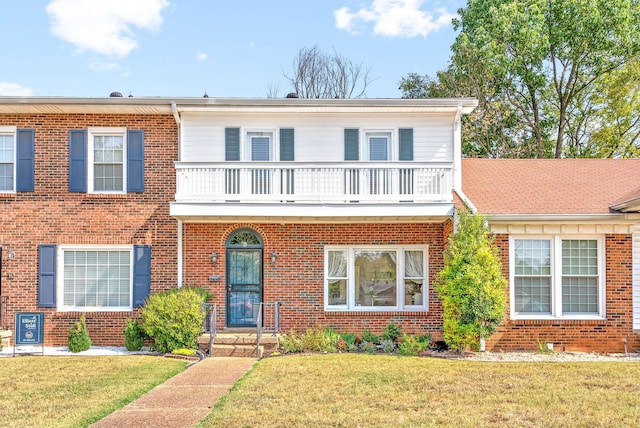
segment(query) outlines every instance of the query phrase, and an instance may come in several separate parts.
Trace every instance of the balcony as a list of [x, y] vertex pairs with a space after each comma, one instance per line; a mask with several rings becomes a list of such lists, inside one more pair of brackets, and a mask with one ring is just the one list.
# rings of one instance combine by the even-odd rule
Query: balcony
[[242, 162], [206, 163], [176, 162], [177, 189], [174, 202], [170, 203], [170, 215], [184, 222], [211, 223], [223, 223], [244, 221], [259, 222], [297, 223], [397, 222], [440, 222], [451, 216], [453, 209], [453, 171], [451, 163], [382, 162]]
[[276, 203], [297, 204], [404, 203], [415, 204], [452, 202], [452, 165], [447, 163], [439, 164], [376, 162], [332, 163], [266, 162], [186, 163], [176, 162], [177, 186], [175, 203]]

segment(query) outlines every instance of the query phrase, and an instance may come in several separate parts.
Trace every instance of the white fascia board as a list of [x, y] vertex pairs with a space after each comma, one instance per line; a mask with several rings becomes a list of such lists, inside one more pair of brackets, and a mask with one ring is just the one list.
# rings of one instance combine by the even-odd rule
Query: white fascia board
[[263, 204], [257, 203], [253, 204], [225, 203], [218, 204], [180, 203], [172, 202], [170, 206], [170, 216], [187, 223], [201, 222], [212, 223], [247, 221], [277, 223], [344, 223], [348, 222], [391, 223], [442, 222], [453, 215], [454, 207], [453, 203], [429, 204], [334, 204]]

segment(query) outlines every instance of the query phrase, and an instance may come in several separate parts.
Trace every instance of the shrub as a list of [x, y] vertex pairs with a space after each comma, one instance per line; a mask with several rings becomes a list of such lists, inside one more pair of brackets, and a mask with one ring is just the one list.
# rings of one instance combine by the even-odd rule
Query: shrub
[[410, 336], [405, 333], [403, 336], [403, 341], [399, 344], [398, 348], [398, 352], [400, 355], [411, 356], [417, 356], [420, 352], [425, 351], [428, 347], [430, 341], [424, 341], [417, 338], [413, 336]]
[[387, 339], [383, 339], [381, 342], [381, 348], [383, 352], [387, 353], [391, 353], [395, 352], [396, 348], [396, 344], [394, 340]]
[[385, 328], [383, 331], [382, 335], [382, 339], [385, 340], [390, 340], [395, 341], [400, 335], [400, 327], [395, 324], [391, 321]]
[[142, 329], [138, 320], [132, 320], [128, 319], [126, 322], [126, 326], [123, 331], [125, 338], [125, 346], [128, 351], [139, 351], [144, 344], [145, 335]]
[[482, 216], [471, 214], [463, 210], [460, 214], [457, 232], [449, 237], [449, 244], [444, 254], [444, 268], [439, 272], [436, 288], [442, 301], [444, 338], [450, 348], [462, 354], [467, 346], [477, 346], [481, 337], [486, 338], [495, 332], [502, 321], [506, 311], [506, 295], [505, 290], [507, 282], [502, 273], [502, 268], [497, 249]]
[[196, 355], [196, 350], [194, 349], [179, 348], [181, 349], [176, 349], [172, 351], [172, 354], [179, 355], [188, 356], [192, 356]]
[[84, 351], [88, 350], [91, 346], [92, 342], [89, 335], [88, 330], [86, 326], [86, 318], [84, 314], [82, 314], [79, 321], [76, 321], [70, 330], [68, 337], [68, 347], [70, 351], [75, 353]]
[[362, 335], [362, 342], [368, 342], [376, 344], [379, 341], [379, 337], [371, 332], [367, 330], [363, 330]]
[[302, 338], [303, 349], [307, 351], [324, 352], [335, 352], [336, 348], [333, 340], [336, 335], [335, 332], [330, 331], [329, 334], [324, 330], [308, 328]]
[[298, 353], [303, 351], [303, 345], [301, 337], [293, 330], [285, 335], [279, 337], [279, 348], [282, 353]]
[[197, 337], [201, 333], [205, 313], [200, 309], [203, 302], [203, 296], [201, 292], [196, 291], [194, 287], [179, 288], [150, 296], [141, 313], [141, 328], [146, 335], [153, 339], [155, 350], [167, 353], [182, 348], [197, 348]]
[[377, 347], [375, 343], [363, 341], [360, 345], [360, 350], [367, 353], [373, 353], [376, 351]]
[[352, 345], [355, 344], [357, 338], [356, 334], [352, 333], [345, 332], [340, 334], [341, 339], [348, 345]]

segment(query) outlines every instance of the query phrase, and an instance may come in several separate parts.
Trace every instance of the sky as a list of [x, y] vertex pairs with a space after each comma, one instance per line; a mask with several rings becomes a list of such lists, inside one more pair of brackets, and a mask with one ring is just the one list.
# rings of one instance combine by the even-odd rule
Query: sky
[[412, 72], [433, 76], [437, 71], [446, 67], [456, 34], [450, 22], [465, 0], [26, 0], [0, 2], [0, 35], [2, 55], [0, 70], [0, 96], [108, 97], [111, 92], [143, 97], [201, 97], [206, 93], [211, 97], [265, 98], [269, 95], [285, 96], [291, 89], [283, 76], [292, 72], [294, 59], [301, 49], [315, 47], [328, 54], [338, 54], [369, 71], [370, 82], [366, 94], [366, 98], [397, 98], [402, 95], [398, 88], [401, 78]]

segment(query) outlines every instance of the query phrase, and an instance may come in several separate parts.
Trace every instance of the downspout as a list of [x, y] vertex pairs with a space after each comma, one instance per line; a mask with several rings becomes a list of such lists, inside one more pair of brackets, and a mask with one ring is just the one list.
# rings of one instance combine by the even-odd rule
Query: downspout
[[[183, 284], [183, 224], [181, 220], [178, 220], [177, 225], [177, 288], [181, 288]], [[182, 159], [181, 158], [181, 119], [177, 109], [176, 103], [175, 102], [171, 104], [171, 109], [178, 128], [178, 160]]]

